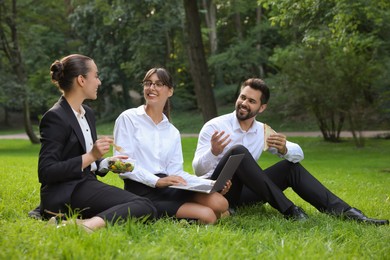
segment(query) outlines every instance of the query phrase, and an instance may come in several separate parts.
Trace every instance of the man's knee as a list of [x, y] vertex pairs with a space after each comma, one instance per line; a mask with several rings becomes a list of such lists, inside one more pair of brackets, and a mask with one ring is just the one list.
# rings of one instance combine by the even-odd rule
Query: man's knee
[[299, 163], [297, 163], [291, 162], [285, 159], [285, 160], [280, 161], [278, 164], [279, 164], [286, 168], [297, 169], [302, 168], [302, 165]]
[[243, 154], [249, 153], [248, 149], [244, 146], [240, 144], [236, 145], [235, 145], [230, 148], [230, 153], [233, 154], [241, 154], [245, 153]]

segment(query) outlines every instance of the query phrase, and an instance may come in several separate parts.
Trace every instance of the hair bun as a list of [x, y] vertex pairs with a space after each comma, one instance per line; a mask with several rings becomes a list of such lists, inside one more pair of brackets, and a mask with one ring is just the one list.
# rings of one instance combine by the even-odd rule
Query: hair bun
[[63, 63], [57, 60], [51, 65], [50, 72], [51, 70], [51, 76], [52, 80], [58, 82], [63, 76]]

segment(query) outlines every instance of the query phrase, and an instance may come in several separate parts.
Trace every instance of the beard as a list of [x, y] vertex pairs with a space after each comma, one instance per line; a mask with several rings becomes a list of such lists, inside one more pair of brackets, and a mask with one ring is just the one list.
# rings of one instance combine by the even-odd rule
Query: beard
[[[240, 104], [236, 105], [236, 116], [239, 121], [244, 121], [246, 120], [254, 117], [257, 116], [258, 111], [253, 111], [249, 108]], [[247, 111], [240, 111], [240, 109], [244, 109]]]

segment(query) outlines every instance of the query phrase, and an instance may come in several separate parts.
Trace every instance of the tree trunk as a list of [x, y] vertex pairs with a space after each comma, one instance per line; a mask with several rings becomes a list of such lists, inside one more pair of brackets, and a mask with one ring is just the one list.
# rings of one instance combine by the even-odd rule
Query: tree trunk
[[[256, 9], [256, 22], [257, 26], [260, 26], [262, 18], [262, 10], [260, 6]], [[258, 69], [260, 77], [263, 78], [264, 76], [264, 68], [261, 62], [258, 66]], [[261, 50], [261, 35], [259, 32], [258, 37], [258, 41], [256, 47], [256, 49], [259, 53]]]
[[32, 124], [30, 118], [30, 112], [29, 107], [28, 100], [26, 97], [23, 102], [23, 106], [24, 124], [26, 133], [33, 144], [39, 144], [40, 142], [39, 138], [38, 138], [33, 129]]
[[363, 112], [356, 108], [347, 112], [350, 129], [350, 130], [352, 134], [355, 145], [358, 148], [362, 148], [365, 146], [365, 142], [364, 137], [362, 133], [362, 129], [359, 124], [360, 123], [357, 122], [362, 121], [363, 113], [359, 113], [359, 112]]
[[189, 0], [183, 0], [186, 19], [186, 43], [188, 52], [191, 75], [194, 83], [196, 98], [198, 107], [201, 111], [204, 122], [205, 122], [217, 116], [217, 112], [216, 105], [207, 64], [204, 51], [204, 48], [201, 36], [200, 19], [197, 5], [197, 1]]
[[[202, 1], [203, 5], [203, 8], [206, 9], [205, 18], [206, 24], [209, 30], [209, 34], [210, 52], [211, 55], [214, 55], [218, 53], [218, 42], [217, 27], [216, 6], [213, 0], [204, 0]], [[215, 86], [222, 86], [224, 85], [223, 74], [221, 69], [218, 65], [214, 70], [215, 78], [214, 80]]]
[[241, 16], [239, 12], [235, 13], [234, 12], [233, 17], [235, 26], [237, 34], [238, 39], [241, 40], [243, 39], [243, 34], [241, 22]]
[[205, 18], [207, 26], [209, 29], [209, 33], [210, 51], [212, 55], [216, 54], [217, 50], [218, 42], [216, 24], [216, 7], [212, 0], [203, 0], [203, 7], [206, 9]]
[[16, 23], [17, 21], [17, 17], [16, 0], [13, 0], [11, 10], [12, 8], [12, 13], [8, 17], [7, 23], [11, 35], [11, 39], [6, 39], [6, 34], [2, 26], [0, 29], [0, 36], [2, 44], [2, 49], [4, 52], [12, 67], [13, 71], [17, 76], [18, 82], [23, 89], [23, 94], [22, 98], [24, 121], [24, 125], [26, 133], [33, 144], [37, 144], [40, 143], [39, 139], [33, 130], [32, 124], [30, 118], [30, 114], [28, 92], [26, 84], [27, 80], [27, 76], [25, 70], [19, 45], [17, 27]]
[[313, 103], [313, 111], [315, 116], [321, 132], [325, 141], [334, 142], [340, 142], [340, 136], [341, 130], [343, 126], [345, 118], [345, 116], [343, 112], [341, 112], [336, 115], [331, 111], [321, 111], [317, 105]]

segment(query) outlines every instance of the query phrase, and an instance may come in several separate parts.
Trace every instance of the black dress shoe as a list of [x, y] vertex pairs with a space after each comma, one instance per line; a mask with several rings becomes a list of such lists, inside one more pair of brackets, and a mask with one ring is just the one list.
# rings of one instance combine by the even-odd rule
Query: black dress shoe
[[343, 215], [346, 219], [353, 220], [364, 223], [379, 225], [388, 225], [389, 223], [389, 221], [388, 220], [384, 220], [369, 218], [366, 216], [359, 210], [355, 208], [351, 208], [343, 212]]
[[308, 219], [308, 215], [303, 211], [303, 209], [297, 206], [293, 205], [284, 213], [284, 217], [287, 219], [293, 220], [296, 221], [304, 221]]
[[40, 208], [39, 206], [34, 209], [28, 212], [28, 216], [30, 217], [38, 220], [42, 220], [42, 217], [40, 213]]

